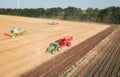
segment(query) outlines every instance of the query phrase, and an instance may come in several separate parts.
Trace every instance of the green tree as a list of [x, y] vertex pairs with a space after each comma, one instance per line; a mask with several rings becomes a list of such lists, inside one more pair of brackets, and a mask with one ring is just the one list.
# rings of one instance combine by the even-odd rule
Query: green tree
[[64, 12], [62, 8], [58, 7], [59, 8], [51, 8], [47, 9], [45, 14], [47, 18], [58, 18], [62, 19], [64, 15]]
[[80, 9], [73, 7], [69, 7], [64, 9], [65, 13], [64, 18], [66, 20], [80, 20], [81, 9], [79, 8]]
[[116, 24], [120, 24], [120, 7], [110, 7], [108, 8], [107, 8], [101, 11], [98, 16], [98, 22], [111, 23]]

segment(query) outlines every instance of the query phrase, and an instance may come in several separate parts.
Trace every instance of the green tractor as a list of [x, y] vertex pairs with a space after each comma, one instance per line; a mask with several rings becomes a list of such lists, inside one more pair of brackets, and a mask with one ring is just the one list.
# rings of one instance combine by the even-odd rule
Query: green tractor
[[56, 51], [60, 51], [61, 49], [61, 48], [58, 42], [56, 41], [52, 43], [51, 43], [49, 48], [47, 48], [46, 52], [52, 53], [52, 54]]

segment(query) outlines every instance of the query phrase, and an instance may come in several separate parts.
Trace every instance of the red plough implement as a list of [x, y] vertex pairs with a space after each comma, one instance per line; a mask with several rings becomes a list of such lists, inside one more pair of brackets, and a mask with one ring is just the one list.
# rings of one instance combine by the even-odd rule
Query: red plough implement
[[6, 36], [11, 38], [14, 37], [10, 34], [6, 33], [3, 34]]
[[71, 42], [73, 39], [73, 37], [71, 36], [70, 36], [60, 39], [57, 40], [61, 47], [67, 46], [70, 47], [71, 46]]

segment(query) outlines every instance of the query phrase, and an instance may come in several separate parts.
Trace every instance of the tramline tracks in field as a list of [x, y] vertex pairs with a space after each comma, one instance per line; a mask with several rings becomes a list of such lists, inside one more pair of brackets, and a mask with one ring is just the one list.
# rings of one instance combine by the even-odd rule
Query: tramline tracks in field
[[[98, 76], [98, 72], [100, 75], [99, 71], [100, 72], [99, 70], [102, 69], [103, 64], [104, 65], [105, 61], [106, 60], [107, 60], [106, 56], [103, 61], [104, 62], [100, 62], [103, 63], [99, 65], [101, 65], [101, 68], [100, 66], [98, 71], [98, 69], [96, 69], [96, 73], [93, 74], [96, 74], [91, 77], [93, 77], [93, 76], [97, 77]], [[112, 52], [113, 49], [114, 51], [114, 47], [112, 47], [112, 50], [108, 50], [111, 52], [108, 53]], [[108, 58], [110, 57], [108, 56], [107, 54]], [[119, 39], [118, 40], [119, 42]], [[110, 54], [109, 53], [109, 55], [110, 55]]]
[[[113, 58], [111, 57], [112, 59], [111, 59], [111, 62], [108, 67], [107, 67], [106, 72], [104, 72], [104, 75], [102, 75], [108, 77], [111, 71], [112, 71], [112, 69], [115, 63], [114, 62], [116, 61], [117, 57], [118, 56], [119, 52], [116, 50], [115, 54], [113, 55]], [[120, 46], [120, 43], [119, 43], [119, 46]], [[119, 41], [120, 42], [120, 41]]]
[[106, 59], [103, 65], [100, 69], [98, 76], [95, 77], [101, 76], [99, 77], [104, 77], [104, 75], [105, 75], [108, 64], [109, 61], [113, 53], [111, 53]]
[[[95, 49], [91, 50], [91, 52], [94, 52], [91, 54], [91, 59], [88, 58], [89, 56], [87, 57], [87, 60], [90, 60], [86, 65], [84, 64], [84, 67], [83, 66], [82, 67], [80, 66], [78, 68], [73, 74], [71, 77], [80, 75], [80, 77], [83, 77], [82, 75], [86, 75], [89, 68], [94, 67], [94, 63], [92, 65], [91, 62], [94, 62], [92, 61], [95, 58], [95, 59], [101, 55], [104, 54], [102, 51], [105, 50], [106, 47], [110, 47], [107, 45], [107, 43], [113, 44], [111, 43], [111, 40], [109, 40], [108, 36], [106, 39], [104, 39], [105, 40], [100, 43], [100, 45], [97, 46]], [[76, 72], [78, 71], [80, 71], [81, 68], [81, 72], [82, 74], [81, 74], [79, 72], [75, 75]], [[97, 60], [99, 60], [99, 58]], [[83, 70], [82, 68], [84, 68]], [[96, 52], [96, 55], [95, 52]], [[86, 69], [86, 72], [85, 72]], [[88, 64], [88, 63], [90, 63]], [[98, 52], [99, 51], [99, 52]], [[85, 67], [85, 68], [84, 67]], [[84, 73], [83, 72], [84, 72]]]
[[114, 55], [110, 57], [114, 59], [110, 60], [112, 59], [109, 60], [113, 61], [108, 63], [108, 68], [107, 66], [103, 75], [104, 76], [108, 76], [110, 74], [109, 71], [113, 70], [109, 68], [113, 67], [113, 65], [116, 59], [115, 57], [119, 56], [118, 55], [118, 53], [114, 53]]
[[120, 77], [120, 46], [118, 50], [119, 51], [118, 60], [116, 64], [118, 67], [118, 68], [115, 74], [116, 77]]
[[[88, 74], [91, 74], [92, 70], [92, 68], [90, 72], [89, 70], [87, 76], [86, 74], [87, 72], [85, 74], [85, 70], [81, 70], [81, 72], [80, 72], [78, 68], [73, 74], [71, 77], [76, 76], [74, 77], [84, 77], [79, 73], [82, 73], [84, 75], [85, 75], [88, 77]], [[93, 63], [90, 63], [85, 65], [86, 69], [85, 67], [86, 70], [91, 68], [92, 66], [94, 68], [94, 65]], [[101, 50], [99, 50], [101, 48], [102, 50], [103, 52], [104, 50], [103, 51], [104, 47], [103, 45], [103, 48], [100, 47], [96, 48], [98, 49], [99, 53], [98, 51], [99, 54], [101, 52]], [[109, 47], [105, 47], [108, 48], [110, 47], [108, 45], [105, 45]], [[91, 60], [95, 59], [93, 58], [89, 61], [91, 61], [94, 62]], [[109, 42], [113, 41], [111, 40], [109, 40]], [[78, 73], [75, 75], [76, 71]], [[106, 41], [105, 42], [109, 39], [107, 36], [108, 39], [106, 40], [105, 38]], [[101, 55], [97, 55], [95, 56], [100, 56]], [[108, 44], [111, 45], [113, 43]], [[89, 75], [89, 77], [93, 77], [91, 76]], [[78, 65], [79, 68], [80, 67], [79, 65]], [[110, 38], [112, 39], [112, 37]], [[95, 50], [94, 48], [93, 50]], [[69, 74], [68, 76], [70, 76]], [[114, 33], [115, 33], [115, 32], [114, 31]], [[87, 58], [88, 58], [88, 57], [87, 56]], [[76, 68], [77, 68], [77, 67], [76, 66]], [[69, 70], [68, 69], [68, 71], [69, 71]], [[80, 75], [81, 76], [79, 76], [79, 75]], [[96, 57], [95, 58], [96, 59]], [[93, 64], [93, 65], [92, 65], [92, 64]], [[83, 73], [84, 72], [84, 74]]]
[[[92, 73], [92, 71], [93, 69], [89, 70], [88, 73], [87, 72], [83, 74], [84, 70], [82, 70], [83, 72], [81, 72], [82, 73], [82, 75], [80, 74], [81, 77], [84, 77], [84, 75], [86, 75], [86, 77], [88, 77], [88, 76], [91, 77], [89, 73]], [[87, 69], [90, 69], [91, 67], [94, 68], [94, 65], [90, 67], [88, 67], [87, 69], [85, 68], [87, 70]], [[91, 64], [88, 64], [88, 66]], [[102, 51], [99, 51], [102, 52], [103, 50]], [[78, 74], [77, 77], [78, 77]], [[108, 46], [109, 47], [109, 46]], [[105, 50], [105, 49], [104, 50]], [[99, 52], [98, 52], [99, 53]]]
[[109, 77], [120, 77], [120, 46], [117, 51], [118, 51], [118, 55], [116, 61], [114, 63], [114, 67], [113, 65], [112, 70], [110, 70], [110, 72]]

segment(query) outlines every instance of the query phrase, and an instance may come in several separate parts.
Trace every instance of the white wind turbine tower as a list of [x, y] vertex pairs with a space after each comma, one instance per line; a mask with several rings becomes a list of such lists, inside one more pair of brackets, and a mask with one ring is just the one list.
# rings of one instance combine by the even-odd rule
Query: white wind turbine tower
[[18, 6], [18, 10], [20, 7], [20, 5], [19, 2], [20, 4], [19, 0], [17, 0]]

